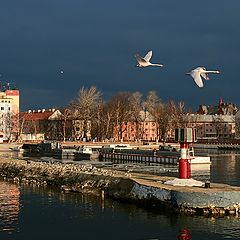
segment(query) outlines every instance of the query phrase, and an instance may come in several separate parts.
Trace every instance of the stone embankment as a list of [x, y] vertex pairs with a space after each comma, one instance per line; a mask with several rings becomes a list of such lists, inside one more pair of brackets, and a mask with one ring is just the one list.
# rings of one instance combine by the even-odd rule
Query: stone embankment
[[237, 202], [240, 201], [240, 189], [237, 187], [219, 184], [211, 184], [211, 188], [195, 187], [173, 186], [164, 184], [164, 182], [171, 179], [170, 177], [163, 177], [145, 174], [124, 172], [94, 167], [91, 164], [87, 165], [73, 164], [51, 163], [20, 160], [0, 159], [0, 176], [5, 179], [11, 179], [18, 183], [30, 183], [40, 185], [50, 185], [59, 187], [64, 191], [69, 191], [98, 194], [103, 194], [107, 197], [144, 204], [149, 207], [154, 207], [176, 211], [180, 213], [194, 214], [210, 216], [238, 215], [240, 212], [240, 204]]

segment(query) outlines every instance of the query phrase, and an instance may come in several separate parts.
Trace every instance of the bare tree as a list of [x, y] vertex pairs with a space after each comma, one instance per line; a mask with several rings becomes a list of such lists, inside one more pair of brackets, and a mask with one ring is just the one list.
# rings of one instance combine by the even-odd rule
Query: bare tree
[[8, 112], [4, 114], [4, 126], [3, 124], [4, 129], [3, 130], [5, 134], [5, 138], [7, 138], [7, 141], [11, 140], [12, 136], [13, 124], [12, 119], [12, 115], [14, 115], [10, 112]]
[[115, 111], [116, 110], [112, 109], [112, 103], [111, 101], [106, 103], [103, 106], [102, 118], [102, 122], [103, 132], [102, 139], [113, 139], [114, 137], [114, 133], [115, 115]]
[[48, 123], [44, 132], [45, 132], [46, 136], [44, 136], [48, 139], [57, 140], [62, 140], [64, 143], [66, 140], [66, 138], [70, 138], [72, 134], [72, 123], [71, 112], [69, 108], [67, 107], [55, 112], [55, 115], [48, 119]]
[[64, 110], [63, 108], [62, 115], [62, 131], [63, 141], [64, 143], [66, 139], [68, 126], [70, 122], [69, 120], [70, 120], [71, 113], [70, 109], [66, 108]]
[[12, 124], [12, 131], [11, 129], [12, 134], [14, 137], [13, 141], [22, 141], [22, 137], [23, 129], [25, 123], [25, 119], [21, 113], [17, 112], [17, 113], [14, 112], [13, 111], [11, 120]]
[[88, 88], [83, 87], [79, 90], [78, 95], [75, 100], [71, 103], [71, 109], [73, 114], [75, 118], [81, 120], [83, 124], [82, 123], [83, 138], [87, 139], [88, 138], [87, 133], [91, 132], [89, 128], [90, 124], [89, 123], [92, 119], [94, 115], [94, 112], [100, 100], [101, 94], [97, 89], [97, 88], [93, 86], [88, 89]]
[[99, 101], [97, 105], [96, 106], [93, 117], [92, 116], [91, 129], [91, 135], [94, 140], [102, 140], [104, 137], [105, 127], [106, 129], [105, 119], [106, 117], [104, 111], [104, 105], [105, 105], [103, 101]]
[[131, 93], [125, 92], [121, 92], [114, 96], [113, 97], [109, 102], [109, 110], [113, 112], [115, 114], [113, 115], [114, 129], [115, 131], [117, 136], [117, 140], [120, 141], [122, 140], [123, 134], [126, 130], [126, 126], [128, 122], [130, 119], [131, 110], [130, 105]]
[[182, 128], [186, 127], [186, 116], [184, 112], [184, 108], [185, 106], [184, 102], [180, 101], [179, 103], [176, 103], [172, 100], [167, 103], [166, 102], [168, 109], [169, 107], [169, 113], [171, 116], [171, 130], [175, 131], [175, 128]]
[[156, 129], [157, 140], [161, 140], [166, 141], [169, 132], [171, 136], [171, 133], [175, 128], [176, 127], [180, 125], [180, 118], [184, 106], [183, 102], [178, 105], [176, 104], [172, 101], [165, 103], [160, 100], [157, 95], [155, 91], [150, 91], [148, 94], [147, 99], [145, 102], [145, 107], [150, 113], [154, 118], [156, 123], [157, 128]]
[[142, 135], [142, 131], [141, 124], [143, 120], [141, 115], [140, 114], [140, 113], [143, 109], [142, 93], [141, 95], [139, 92], [134, 92], [136, 93], [132, 93], [132, 94], [130, 97], [130, 109], [131, 107], [130, 121], [133, 125], [135, 127], [136, 133], [136, 140], [140, 140]]
[[162, 114], [163, 110], [163, 107], [161, 101], [157, 95], [155, 91], [150, 91], [148, 94], [146, 101], [144, 102], [144, 106], [147, 111], [154, 117], [156, 124], [156, 131], [157, 141], [161, 139], [160, 134], [161, 130], [160, 129], [160, 124], [159, 119]]

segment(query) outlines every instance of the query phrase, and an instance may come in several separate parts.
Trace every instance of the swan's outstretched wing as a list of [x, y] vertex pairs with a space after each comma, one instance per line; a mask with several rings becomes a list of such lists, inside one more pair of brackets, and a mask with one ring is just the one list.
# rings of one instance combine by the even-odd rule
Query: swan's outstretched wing
[[206, 80], [210, 80], [210, 79], [207, 73], [201, 73], [201, 76]]
[[147, 61], [138, 54], [136, 54], [134, 55], [136, 59], [138, 62], [138, 63], [145, 62]]
[[199, 72], [195, 72], [194, 70], [191, 74], [191, 75], [195, 82], [198, 86], [199, 87], [201, 87], [199, 88], [203, 87], [203, 82]]
[[150, 51], [145, 55], [144, 60], [148, 62], [149, 62], [152, 56], [152, 51]]

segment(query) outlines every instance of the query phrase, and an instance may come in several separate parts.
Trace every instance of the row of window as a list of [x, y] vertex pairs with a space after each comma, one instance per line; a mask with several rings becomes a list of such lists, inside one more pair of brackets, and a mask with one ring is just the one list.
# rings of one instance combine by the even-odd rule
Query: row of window
[[[155, 123], [149, 123], [149, 125], [152, 124], [152, 126], [155, 126]], [[148, 122], [145, 122], [145, 125], [148, 125]]]
[[[10, 107], [5, 108], [8, 109], [9, 112], [11, 109]], [[4, 111], [4, 107], [1, 107], [1, 110]]]
[[[225, 126], [225, 127], [231, 124], [228, 124], [224, 123], [226, 124], [220, 123], [216, 123], [214, 124], [205, 124], [205, 126], [209, 126], [218, 125]], [[203, 127], [204, 126], [201, 126], [201, 130]]]
[[[149, 137], [147, 136], [151, 136], [151, 134], [149, 134], [145, 133], [144, 136]], [[152, 137], [155, 137], [155, 134], [152, 134]]]
[[[228, 129], [218, 129], [219, 133], [220, 131], [223, 132], [228, 132]], [[212, 129], [206, 129], [206, 132], [209, 132], [207, 131], [212, 132]]]

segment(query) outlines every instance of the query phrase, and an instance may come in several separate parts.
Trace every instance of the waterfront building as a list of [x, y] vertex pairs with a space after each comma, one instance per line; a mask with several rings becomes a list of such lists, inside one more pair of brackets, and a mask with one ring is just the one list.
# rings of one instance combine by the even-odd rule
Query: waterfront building
[[74, 118], [68, 113], [64, 110], [62, 111], [58, 109], [54, 109], [49, 109], [29, 110], [26, 112], [20, 112], [20, 118], [19, 139], [17, 140], [24, 141], [33, 141], [52, 140], [56, 140], [65, 141], [66, 139], [71, 140], [69, 139], [78, 140], [88, 140], [91, 138], [90, 129], [91, 124], [88, 120], [87, 127], [87, 132], [86, 139], [84, 139], [84, 130], [83, 132], [84, 125], [82, 120], [78, 120]]
[[[88, 120], [86, 123], [87, 124], [84, 124], [84, 120], [74, 119], [72, 121], [72, 127], [73, 127], [72, 131], [72, 135], [75, 140], [78, 140], [87, 141], [91, 139], [91, 121]], [[85, 131], [84, 129], [85, 127]]]
[[197, 129], [197, 137], [198, 141], [220, 141], [233, 140], [236, 136], [236, 117], [239, 113], [238, 109], [236, 104], [228, 103], [223, 102], [222, 98], [220, 98], [219, 104], [215, 106], [200, 105], [198, 110], [196, 114], [186, 114], [184, 119], [186, 127], [193, 127]]
[[20, 115], [20, 123], [19, 140], [28, 141], [36, 141], [48, 139], [50, 140], [52, 139], [57, 140], [61, 138], [62, 130], [61, 132], [62, 120], [63, 114], [59, 111], [61, 110], [54, 109], [42, 109], [38, 110], [29, 110], [26, 112], [21, 112]]
[[138, 141], [156, 141], [157, 137], [157, 128], [156, 123], [154, 117], [147, 111], [143, 111], [143, 110], [139, 112], [139, 121], [137, 122], [133, 122], [129, 121], [123, 124], [122, 129], [122, 138], [118, 139], [116, 128], [115, 127], [114, 134], [114, 138], [118, 140], [133, 142]]
[[198, 141], [201, 140], [220, 140], [233, 139], [235, 136], [235, 116], [233, 115], [221, 115], [215, 114], [217, 115], [207, 114], [209, 115], [203, 114], [205, 115], [197, 114], [186, 114], [185, 118], [187, 127], [191, 127], [196, 128], [197, 132], [197, 137]]
[[[237, 108], [235, 104], [229, 103], [224, 103], [221, 98], [217, 106], [210, 106], [200, 105], [198, 111], [192, 114], [188, 113], [181, 114], [178, 116], [172, 116], [168, 123], [168, 127], [166, 133], [166, 140], [171, 142], [174, 138], [175, 130], [176, 127], [189, 127], [196, 128], [197, 132], [197, 139], [200, 141], [210, 141], [208, 140], [221, 141], [231, 140], [236, 137], [237, 129], [236, 122], [236, 118], [238, 115], [240, 120], [240, 113]], [[122, 141], [131, 141], [131, 142], [139, 140], [142, 141], [158, 141], [158, 132], [161, 127], [155, 120], [153, 116], [149, 112], [145, 111], [140, 111], [139, 116], [140, 121], [138, 123], [129, 121], [122, 126]], [[115, 139], [117, 139], [116, 131], [114, 132]]]
[[0, 142], [7, 141], [14, 139], [15, 136], [18, 131], [18, 122], [19, 108], [19, 104], [20, 94], [18, 89], [11, 89], [9, 85], [8, 89], [1, 90], [0, 93]]

